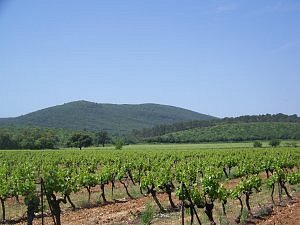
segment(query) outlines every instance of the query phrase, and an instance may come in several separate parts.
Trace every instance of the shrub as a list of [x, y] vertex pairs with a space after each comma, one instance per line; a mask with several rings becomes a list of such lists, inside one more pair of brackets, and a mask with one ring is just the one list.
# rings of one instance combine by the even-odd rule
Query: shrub
[[278, 140], [271, 140], [269, 143], [270, 146], [272, 147], [276, 147], [280, 145], [280, 141]]
[[258, 141], [254, 141], [253, 146], [253, 147], [257, 148], [261, 148], [262, 146], [262, 142]]
[[117, 150], [121, 150], [124, 144], [124, 143], [123, 139], [117, 139], [114, 144], [115, 145], [115, 149]]

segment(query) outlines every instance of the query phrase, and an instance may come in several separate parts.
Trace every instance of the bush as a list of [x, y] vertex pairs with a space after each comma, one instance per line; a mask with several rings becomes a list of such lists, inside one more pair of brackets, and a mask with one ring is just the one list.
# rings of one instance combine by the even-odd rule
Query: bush
[[258, 141], [254, 141], [253, 146], [253, 147], [257, 148], [261, 148], [262, 146], [262, 142]]
[[118, 139], [116, 140], [115, 140], [114, 144], [115, 146], [116, 151], [117, 150], [121, 150], [124, 144], [124, 143], [123, 139]]
[[280, 145], [280, 141], [278, 140], [271, 140], [269, 143], [270, 146], [272, 147], [276, 147]]
[[71, 147], [76, 147], [82, 149], [82, 147], [88, 147], [92, 145], [92, 137], [90, 135], [81, 133], [75, 133], [69, 138], [68, 142], [68, 146]]

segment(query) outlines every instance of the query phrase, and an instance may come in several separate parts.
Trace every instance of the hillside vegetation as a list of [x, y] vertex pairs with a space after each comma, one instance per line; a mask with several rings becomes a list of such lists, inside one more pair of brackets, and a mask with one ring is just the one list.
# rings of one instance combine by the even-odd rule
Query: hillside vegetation
[[248, 115], [230, 118], [226, 117], [222, 119], [208, 120], [195, 120], [191, 121], [179, 122], [172, 124], [163, 124], [149, 128], [145, 128], [141, 130], [133, 130], [132, 135], [138, 138], [146, 138], [150, 137], [161, 136], [165, 134], [196, 128], [201, 128], [214, 126], [218, 124], [231, 123], [235, 123], [266, 122], [287, 122], [300, 123], [300, 118], [296, 114], [292, 115], [287, 115], [281, 113], [272, 115], [271, 114], [259, 115]]
[[238, 122], [236, 123], [224, 123], [216, 124], [211, 126], [195, 128], [177, 132], [174, 132], [160, 136], [155, 137], [151, 137], [144, 139], [148, 142], [177, 143], [196, 143], [203, 142], [226, 141], [240, 141], [259, 140], [282, 139], [300, 139], [300, 123], [292, 122], [251, 122], [247, 123], [243, 122]]
[[[300, 140], [300, 121], [297, 115], [271, 114], [218, 119], [208, 116], [201, 116], [201, 118], [210, 120], [193, 120], [182, 122], [178, 122], [171, 124], [160, 124], [150, 128], [136, 129], [139, 126], [144, 126], [165, 121], [187, 118], [195, 116], [199, 116], [199, 114], [186, 110], [174, 107], [151, 104], [135, 105], [120, 105], [100, 104], [81, 101], [45, 109], [20, 117], [8, 119], [4, 119], [0, 128], [0, 149], [36, 149], [70, 147], [86, 147], [92, 145], [97, 146], [109, 143], [114, 144], [118, 142], [125, 144], [144, 143], [142, 142], [155, 143], [190, 143], [213, 142], [233, 142], [259, 140], [288, 139]], [[131, 133], [129, 131], [134, 127]], [[63, 127], [71, 127], [67, 129]]]
[[51, 107], [21, 116], [14, 118], [4, 118], [0, 119], [0, 126], [14, 126], [18, 125], [54, 128], [61, 128], [75, 130], [91, 130], [89, 131], [105, 130], [111, 133], [118, 134], [123, 134], [135, 129], [149, 128], [161, 124], [170, 124], [178, 122], [194, 120], [206, 120], [217, 119], [211, 116], [202, 114], [181, 108], [166, 105], [152, 104], [141, 104], [137, 105], [125, 104], [120, 105], [114, 104], [101, 104], [85, 101], [76, 101], [52, 107]]

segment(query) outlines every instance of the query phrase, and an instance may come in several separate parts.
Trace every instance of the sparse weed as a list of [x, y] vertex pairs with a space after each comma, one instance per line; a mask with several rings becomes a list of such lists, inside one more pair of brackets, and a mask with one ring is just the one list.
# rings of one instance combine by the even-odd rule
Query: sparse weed
[[147, 225], [151, 224], [152, 219], [153, 221], [154, 215], [154, 210], [150, 203], [148, 202], [146, 205], [145, 209], [141, 213], [141, 217], [140, 215], [141, 220], [141, 224], [143, 225]]
[[243, 210], [240, 220], [240, 224], [243, 225], [245, 225], [247, 220], [249, 217], [249, 211], [247, 210]]

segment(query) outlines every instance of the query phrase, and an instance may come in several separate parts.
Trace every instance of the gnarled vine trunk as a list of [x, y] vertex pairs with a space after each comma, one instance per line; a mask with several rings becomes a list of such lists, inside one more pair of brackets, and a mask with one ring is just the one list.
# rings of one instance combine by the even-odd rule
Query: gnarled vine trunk
[[226, 167], [223, 167], [223, 171], [227, 179], [229, 176], [226, 170]]
[[253, 215], [251, 211], [250, 202], [250, 198], [251, 192], [247, 192], [249, 191], [245, 192], [245, 200], [247, 209], [250, 215]]
[[216, 224], [213, 218], [213, 210], [214, 206], [213, 202], [206, 202], [205, 205], [205, 212], [210, 221], [210, 224], [212, 225], [216, 225]]
[[86, 188], [88, 193], [88, 203], [90, 203], [91, 195], [91, 187], [87, 186]]
[[62, 201], [65, 205], [67, 202], [65, 198], [61, 199], [62, 198], [58, 199], [56, 198], [55, 194], [51, 193], [53, 194], [46, 194], [47, 199], [50, 206], [50, 207], [52, 214], [55, 218], [55, 224], [57, 225], [61, 225], [61, 209], [60, 204]]
[[6, 198], [0, 198], [2, 210], [2, 221], [5, 221], [6, 219], [5, 204], [4, 205], [5, 199]]
[[104, 184], [100, 184], [101, 194], [102, 200], [103, 198], [104, 203], [107, 203], [107, 200], [105, 196], [105, 185]]
[[131, 199], [133, 199], [133, 196], [131, 196], [128, 190], [128, 185], [127, 187], [126, 183], [121, 180], [120, 179], [120, 183], [124, 186], [127, 196]]
[[272, 189], [271, 194], [272, 204], [275, 205], [274, 196], [275, 184], [272, 184]]
[[289, 193], [286, 186], [285, 185], [283, 181], [280, 181], [280, 184], [281, 186], [284, 190], [286, 194], [291, 201], [292, 197]]
[[150, 193], [155, 202], [159, 208], [160, 210], [160, 212], [165, 212], [165, 209], [164, 208], [159, 201], [156, 194], [156, 189], [155, 191], [154, 186], [150, 187], [152, 188], [148, 188], [148, 193]]
[[235, 220], [237, 223], [240, 223], [240, 221], [243, 211], [243, 207], [244, 209], [243, 203], [241, 197], [237, 197], [238, 201], [239, 199], [240, 207], [240, 212], [238, 216]]
[[35, 217], [35, 212], [37, 212], [39, 208], [39, 204], [40, 204], [38, 196], [34, 195], [33, 196], [29, 196], [25, 197], [25, 202], [27, 206], [27, 225], [32, 225]]
[[171, 192], [172, 194], [172, 185], [168, 184], [166, 186], [165, 184], [166, 193], [167, 193], [171, 208], [176, 208], [176, 205], [174, 203], [172, 199]]
[[66, 195], [66, 198], [68, 202], [69, 202], [71, 206], [73, 211], [75, 211], [76, 210], [76, 206], [75, 205], [72, 201], [69, 195]]

